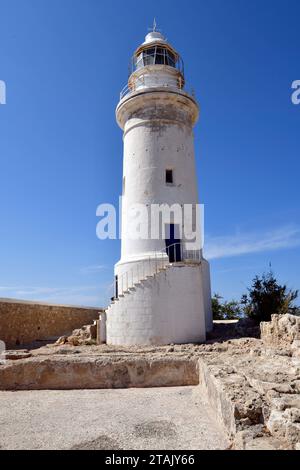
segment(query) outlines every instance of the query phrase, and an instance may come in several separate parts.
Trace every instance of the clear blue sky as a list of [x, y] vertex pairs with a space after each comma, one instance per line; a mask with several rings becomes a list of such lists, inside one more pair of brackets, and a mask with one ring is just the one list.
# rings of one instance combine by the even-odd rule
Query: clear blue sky
[[185, 2], [156, 0], [150, 2], [98, 0], [0, 0], [0, 78], [7, 84], [7, 103], [0, 111], [0, 296], [90, 305], [106, 305], [113, 273], [113, 265], [119, 258], [119, 241], [101, 241], [96, 238], [96, 206], [103, 202], [117, 203], [121, 190], [122, 168], [122, 136], [114, 115], [119, 93], [127, 79], [128, 62], [134, 50], [142, 42], [155, 15], [159, 27], [183, 56], [188, 84], [195, 89], [201, 108], [201, 118], [195, 130], [196, 159], [201, 201], [205, 204], [207, 255], [211, 258], [212, 288], [227, 298], [240, 297], [255, 274], [267, 270], [270, 261], [278, 278], [293, 288], [300, 288], [299, 156], [300, 107], [291, 103], [291, 82], [300, 78], [299, 53], [299, 30], [300, 4], [298, 0], [198, 0]]

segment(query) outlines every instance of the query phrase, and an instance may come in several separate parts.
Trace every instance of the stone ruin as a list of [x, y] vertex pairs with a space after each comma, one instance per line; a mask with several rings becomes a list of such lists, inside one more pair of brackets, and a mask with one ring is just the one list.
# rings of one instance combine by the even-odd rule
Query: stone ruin
[[244, 321], [234, 324], [216, 324], [213, 334], [205, 344], [192, 344], [140, 347], [119, 347], [102, 344], [97, 346], [97, 324], [88, 325], [76, 330], [69, 336], [62, 337], [55, 343], [38, 349], [7, 352], [6, 363], [0, 366], [0, 389], [5, 390], [116, 388], [172, 386], [195, 385], [198, 393], [207, 400], [213, 413], [228, 436], [232, 449], [300, 449], [300, 318], [292, 315], [272, 315], [272, 322], [260, 324], [261, 339], [253, 322]]
[[64, 335], [64, 336], [59, 337], [55, 344], [60, 345], [69, 344], [74, 346], [85, 345], [90, 345], [97, 344], [97, 333], [99, 326], [99, 321], [95, 320], [93, 324], [85, 325], [78, 329], [73, 330], [73, 332], [68, 336]]
[[282, 347], [290, 349], [296, 354], [300, 349], [300, 317], [294, 315], [288, 314], [283, 315], [272, 315], [272, 322], [262, 322], [260, 325], [261, 334], [261, 338], [264, 342], [264, 343], [274, 347]]

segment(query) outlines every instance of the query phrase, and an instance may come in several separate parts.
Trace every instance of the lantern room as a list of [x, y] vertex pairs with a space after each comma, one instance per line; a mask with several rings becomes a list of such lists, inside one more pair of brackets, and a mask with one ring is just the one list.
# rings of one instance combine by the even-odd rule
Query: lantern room
[[128, 83], [121, 93], [121, 99], [129, 93], [143, 88], [164, 87], [168, 86], [178, 89], [183, 89], [184, 85], [184, 65], [182, 59], [175, 49], [171, 46], [160, 32], [154, 30], [147, 34], [144, 42], [135, 52], [131, 60], [129, 68], [129, 78]]

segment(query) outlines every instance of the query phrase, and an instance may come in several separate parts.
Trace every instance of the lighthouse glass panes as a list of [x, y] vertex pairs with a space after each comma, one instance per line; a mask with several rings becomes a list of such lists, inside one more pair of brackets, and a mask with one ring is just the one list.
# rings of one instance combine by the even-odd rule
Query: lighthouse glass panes
[[171, 51], [166, 48], [156, 46], [148, 48], [139, 54], [137, 58], [136, 64], [136, 68], [138, 69], [144, 66], [157, 64], [168, 65], [175, 68], [176, 66], [176, 57]]
[[138, 69], [148, 65], [167, 65], [176, 68], [177, 60], [176, 55], [167, 48], [159, 46], [154, 46], [149, 48], [148, 48], [141, 52], [135, 59], [135, 68]]

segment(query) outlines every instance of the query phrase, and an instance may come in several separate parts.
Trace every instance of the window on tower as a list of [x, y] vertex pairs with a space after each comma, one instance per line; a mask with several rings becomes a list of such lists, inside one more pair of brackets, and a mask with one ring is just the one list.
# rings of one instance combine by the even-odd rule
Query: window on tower
[[155, 62], [155, 48], [148, 48], [150, 49], [146, 49], [143, 53], [144, 65], [153, 65]]
[[165, 176], [166, 184], [173, 184], [174, 180], [173, 182], [173, 170], [171, 169], [166, 169], [166, 170]]
[[136, 70], [144, 66], [158, 64], [167, 65], [176, 68], [176, 58], [175, 54], [171, 52], [168, 48], [158, 46], [154, 46], [146, 49], [137, 56], [136, 56], [135, 60]]
[[156, 49], [155, 64], [165, 64], [166, 62], [165, 63], [166, 54], [166, 50], [163, 48], [157, 47]]
[[141, 52], [135, 59], [136, 69], [139, 69], [143, 67], [144, 66], [143, 61], [143, 55]]
[[168, 50], [166, 50], [165, 53], [166, 54], [165, 59], [165, 64], [171, 66], [171, 67], [175, 67], [176, 65], [176, 59], [174, 54], [173, 54]]

